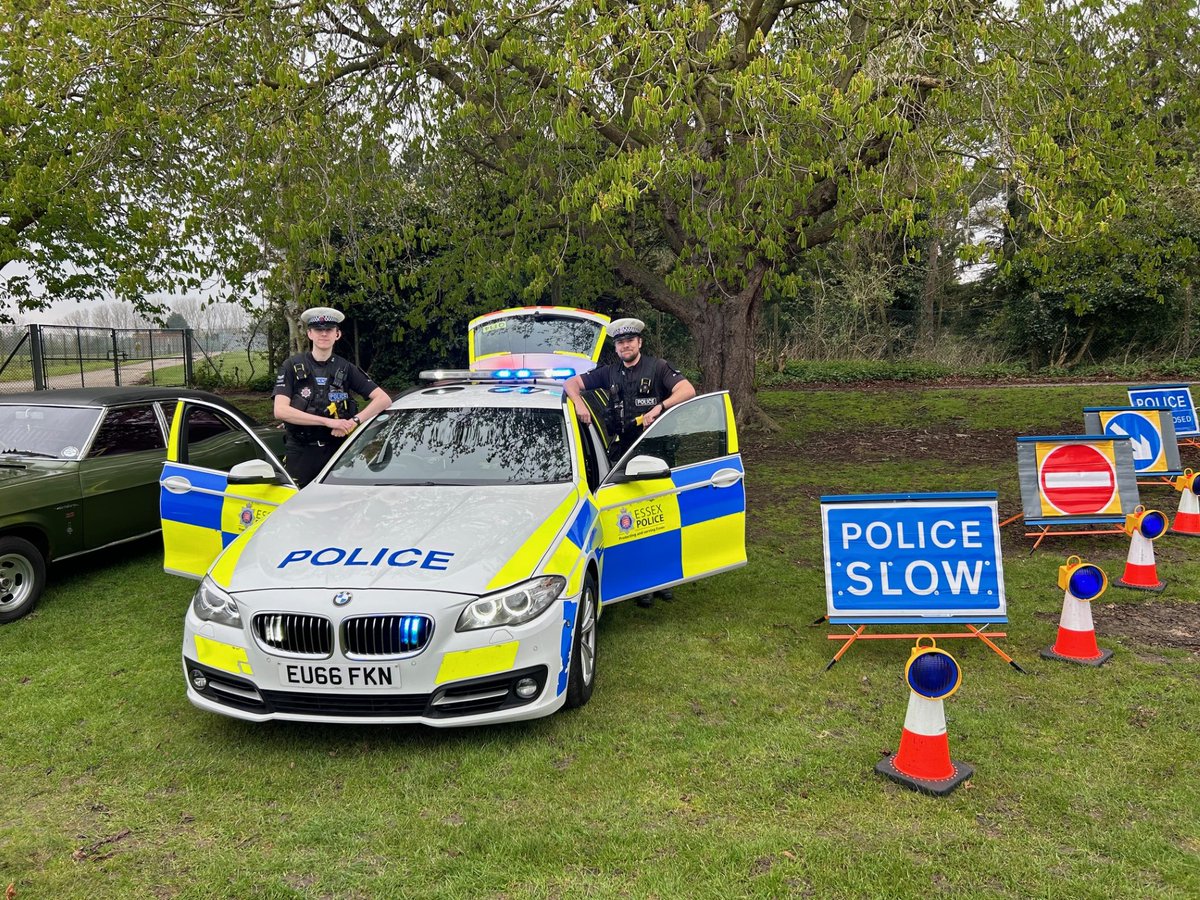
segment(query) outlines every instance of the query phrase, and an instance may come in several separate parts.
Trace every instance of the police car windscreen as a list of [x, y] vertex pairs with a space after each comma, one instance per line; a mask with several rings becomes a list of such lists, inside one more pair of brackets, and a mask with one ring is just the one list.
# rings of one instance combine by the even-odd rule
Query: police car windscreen
[[0, 454], [69, 459], [79, 458], [85, 444], [89, 440], [102, 411], [96, 408], [62, 407], [18, 405], [0, 405]]
[[513, 316], [482, 324], [477, 328], [475, 336], [475, 352], [477, 357], [499, 354], [522, 354], [566, 352], [591, 356], [601, 336], [602, 327], [598, 322], [566, 317], [542, 316]]
[[325, 483], [388, 485], [446, 485], [535, 484], [567, 481], [572, 477], [565, 419], [560, 410], [486, 407], [451, 407], [391, 410], [381, 414], [352, 435], [352, 443], [325, 478]]

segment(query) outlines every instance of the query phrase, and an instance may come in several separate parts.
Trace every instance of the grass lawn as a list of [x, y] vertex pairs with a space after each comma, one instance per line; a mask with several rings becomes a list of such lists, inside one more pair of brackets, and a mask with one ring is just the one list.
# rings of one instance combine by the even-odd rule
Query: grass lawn
[[[963, 687], [945, 703], [953, 756], [977, 767], [973, 780], [945, 799], [906, 791], [873, 773], [874, 763], [897, 746], [909, 695], [902, 678], [908, 642], [861, 642], [828, 673], [832, 628], [809, 625], [825, 611], [818, 499], [823, 494], [941, 490], [998, 490], [1002, 517], [1018, 512], [1015, 436], [1080, 432], [1083, 406], [1122, 403], [1124, 389], [1111, 386], [770, 391], [762, 399], [782, 428], [772, 435], [746, 435], [749, 566], [676, 591], [676, 602], [644, 610], [626, 602], [606, 610], [599, 629], [598, 690], [584, 709], [529, 723], [468, 730], [239, 723], [187, 705], [179, 660], [182, 617], [194, 584], [161, 573], [161, 550], [153, 541], [54, 568], [49, 592], [36, 614], [0, 629], [3, 754], [0, 765], [0, 890], [12, 882], [16, 897], [712, 897], [1197, 897], [1200, 890], [1200, 638], [1194, 630], [1200, 577], [1192, 542], [1169, 536], [1156, 544], [1159, 572], [1170, 584], [1162, 596], [1112, 589], [1094, 605], [1100, 644], [1117, 652], [1101, 670], [1050, 663], [1037, 654], [1054, 640], [1062, 598], [1056, 568], [1074, 552], [1120, 575], [1129, 543], [1118, 537], [1048, 539], [1032, 557], [1018, 525], [1004, 529], [1005, 574], [1011, 622], [1002, 644], [1031, 674], [1024, 677], [976, 642], [944, 642], [964, 667]], [[1173, 515], [1179, 495], [1169, 489], [1144, 489], [1142, 500]], [[1200, 467], [1200, 453], [1184, 450], [1185, 465]]]

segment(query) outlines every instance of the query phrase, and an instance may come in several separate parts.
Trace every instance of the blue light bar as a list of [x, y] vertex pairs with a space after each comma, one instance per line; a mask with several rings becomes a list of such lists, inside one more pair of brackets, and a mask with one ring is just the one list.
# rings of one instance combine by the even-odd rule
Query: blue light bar
[[576, 374], [575, 369], [568, 367], [556, 367], [543, 369], [531, 369], [461, 370], [448, 369], [424, 370], [420, 372], [420, 379], [428, 381], [439, 381], [448, 380], [486, 382], [526, 381], [540, 379], [560, 380], [572, 377]]

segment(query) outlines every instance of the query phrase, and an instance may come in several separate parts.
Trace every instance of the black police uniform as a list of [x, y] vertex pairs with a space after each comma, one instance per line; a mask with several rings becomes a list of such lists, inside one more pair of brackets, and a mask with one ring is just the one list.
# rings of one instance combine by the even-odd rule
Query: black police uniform
[[[309, 351], [291, 357], [285, 361], [278, 376], [272, 396], [288, 396], [293, 408], [318, 416], [345, 419], [352, 418], [358, 410], [358, 405], [351, 392], [367, 398], [378, 387], [360, 368], [334, 354], [326, 362], [318, 362]], [[335, 438], [328, 427], [297, 425], [285, 422], [285, 467], [300, 487], [312, 480], [333, 455], [344, 438]]]
[[683, 375], [663, 360], [643, 354], [633, 367], [620, 363], [599, 367], [584, 373], [581, 377], [585, 390], [603, 389], [609, 393], [609, 404], [605, 426], [610, 438], [609, 453], [611, 461], [615, 462], [644, 430], [644, 426], [636, 420], [669, 397], [674, 387], [684, 379]]

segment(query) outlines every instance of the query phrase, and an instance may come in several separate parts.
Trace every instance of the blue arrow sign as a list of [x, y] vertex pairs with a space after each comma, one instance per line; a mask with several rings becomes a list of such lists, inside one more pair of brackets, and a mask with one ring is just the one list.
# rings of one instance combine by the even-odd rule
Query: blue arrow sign
[[1135, 412], [1125, 412], [1113, 416], [1105, 425], [1105, 433], [1117, 437], [1129, 436], [1135, 474], [1163, 467], [1159, 464], [1163, 446], [1163, 439], [1157, 428], [1146, 416]]
[[1200, 435], [1200, 427], [1198, 423], [1189, 385], [1156, 385], [1128, 389], [1130, 404], [1137, 407], [1166, 408], [1171, 409], [1177, 436], [1193, 436]]

